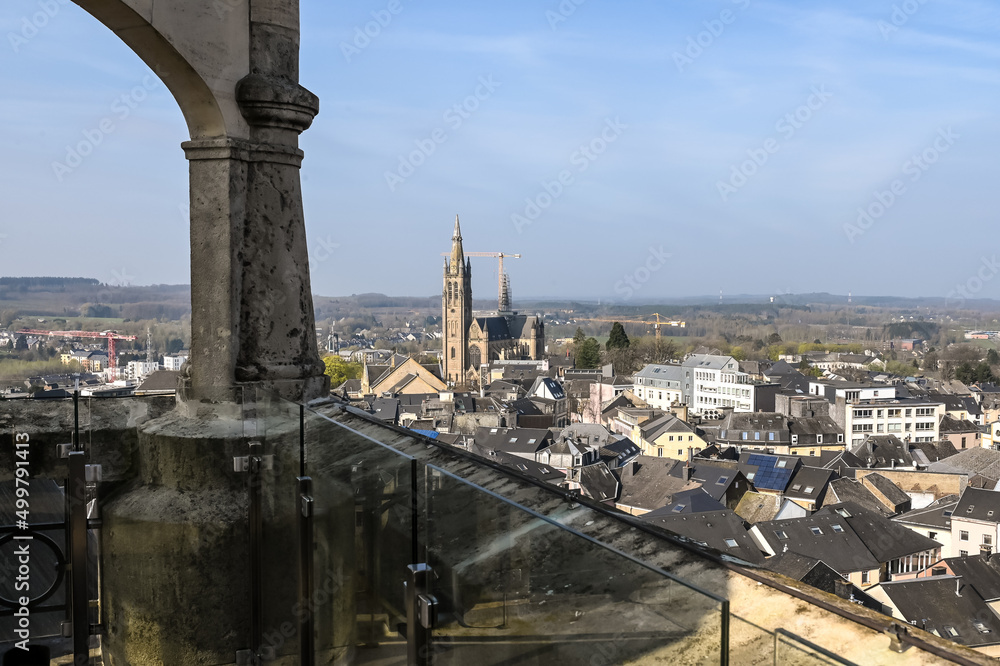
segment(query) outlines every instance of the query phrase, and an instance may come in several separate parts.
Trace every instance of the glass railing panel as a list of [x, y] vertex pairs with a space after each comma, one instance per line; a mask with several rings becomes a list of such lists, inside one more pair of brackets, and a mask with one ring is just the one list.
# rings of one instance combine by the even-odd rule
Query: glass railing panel
[[[257, 625], [261, 634], [261, 653], [264, 660], [282, 663], [297, 663], [300, 630], [298, 581], [300, 508], [298, 480], [302, 470], [302, 454], [300, 442], [300, 406], [263, 390], [247, 390], [244, 403], [244, 430], [251, 467], [247, 475], [250, 511], [248, 516], [252, 550], [256, 546], [254, 517], [255, 499], [259, 493], [260, 523], [259, 541], [260, 553], [260, 607], [258, 616], [251, 619], [251, 632]], [[253, 470], [254, 460], [259, 457], [259, 472]], [[253, 570], [253, 553], [251, 549], [251, 574]]]
[[401, 452], [307, 409], [305, 420], [305, 469], [312, 479], [315, 510], [315, 597], [312, 604], [315, 621], [317, 663], [376, 663], [387, 666], [406, 663], [405, 641], [398, 633], [406, 618], [403, 583], [406, 567], [414, 561], [414, 461]]
[[727, 609], [723, 600], [556, 523], [434, 466], [427, 466], [420, 480], [421, 554], [434, 571], [431, 594], [438, 600], [438, 618], [430, 648], [434, 664], [471, 664], [550, 663], [569, 664], [670, 663], [681, 659], [687, 663], [722, 663]]

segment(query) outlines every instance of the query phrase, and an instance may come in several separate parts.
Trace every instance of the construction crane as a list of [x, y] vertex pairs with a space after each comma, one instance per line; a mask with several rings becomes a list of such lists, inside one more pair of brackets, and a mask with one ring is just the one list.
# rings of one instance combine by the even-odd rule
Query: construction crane
[[[469, 257], [480, 257], [497, 258], [499, 262], [498, 289], [498, 310], [503, 311], [509, 310], [510, 306], [509, 299], [505, 297], [509, 292], [505, 288], [505, 275], [503, 266], [505, 257], [517, 259], [521, 258], [522, 254], [516, 254], [497, 252], [463, 252], [464, 256]], [[450, 256], [450, 253], [441, 253], [442, 256]]]
[[662, 315], [658, 313], [654, 313], [650, 316], [657, 318], [655, 321], [639, 319], [624, 319], [618, 318], [614, 319], [606, 318], [575, 318], [579, 321], [595, 321], [612, 323], [617, 322], [623, 324], [634, 324], [653, 325], [655, 332], [655, 336], [658, 341], [661, 337], [661, 326], [682, 327], [686, 327], [686, 322], [674, 320], [661, 319]]
[[115, 347], [115, 340], [135, 341], [137, 336], [119, 334], [113, 331], [94, 332], [82, 331], [51, 331], [41, 330], [25, 329], [18, 332], [21, 334], [28, 335], [70, 338], [102, 338], [107, 340], [108, 350], [108, 365], [109, 369], [114, 370], [117, 366]]

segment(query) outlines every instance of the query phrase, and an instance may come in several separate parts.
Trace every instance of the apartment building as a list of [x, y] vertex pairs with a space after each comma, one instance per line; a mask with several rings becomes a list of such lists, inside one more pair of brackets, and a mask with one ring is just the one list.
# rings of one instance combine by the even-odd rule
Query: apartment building
[[845, 437], [849, 438], [852, 447], [861, 444], [867, 435], [892, 434], [904, 442], [930, 442], [939, 440], [939, 423], [945, 411], [945, 405], [939, 402], [917, 398], [903, 398], [884, 400], [862, 400], [845, 404], [838, 400], [838, 406], [843, 408]]

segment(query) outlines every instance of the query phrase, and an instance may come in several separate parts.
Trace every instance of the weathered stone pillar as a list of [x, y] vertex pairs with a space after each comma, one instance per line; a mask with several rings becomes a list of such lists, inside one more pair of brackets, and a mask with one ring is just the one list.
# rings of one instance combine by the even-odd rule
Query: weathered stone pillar
[[310, 400], [325, 394], [328, 387], [316, 341], [299, 171], [303, 155], [298, 146], [298, 135], [309, 127], [319, 108], [318, 98], [298, 83], [299, 26], [298, 3], [279, 0], [256, 0], [250, 4], [250, 73], [239, 82], [234, 95], [249, 128], [249, 140], [229, 138], [194, 140], [183, 144], [190, 163], [191, 187], [192, 352], [185, 398], [217, 400], [236, 383], [261, 384], [292, 400]]

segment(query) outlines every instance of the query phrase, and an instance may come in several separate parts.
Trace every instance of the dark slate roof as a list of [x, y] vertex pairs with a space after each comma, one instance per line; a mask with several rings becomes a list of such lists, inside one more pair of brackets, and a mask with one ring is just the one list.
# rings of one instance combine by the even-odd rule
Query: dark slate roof
[[1000, 451], [977, 447], [961, 451], [947, 458], [933, 463], [928, 467], [928, 471], [974, 475], [980, 475], [996, 481], [1000, 479]]
[[852, 447], [850, 451], [862, 461], [863, 466], [870, 467], [880, 467], [911, 466], [913, 462], [907, 445], [894, 435], [870, 435], [860, 444]]
[[939, 425], [939, 432], [943, 435], [953, 433], [957, 434], [975, 432], [981, 432], [981, 427], [969, 420], [965, 419], [958, 419], [946, 414], [941, 418]]
[[859, 468], [864, 467], [864, 463], [858, 457], [846, 450], [836, 451], [825, 451], [820, 451], [819, 460], [819, 466], [829, 469], [838, 470], [844, 468]]
[[552, 399], [558, 400], [567, 397], [564, 389], [558, 382], [551, 378], [547, 377], [539, 377], [535, 382], [540, 386], [544, 385], [548, 392], [552, 395]]
[[612, 467], [618, 467], [633, 459], [640, 454], [641, 448], [627, 438], [623, 438], [604, 445], [599, 449], [599, 454], [602, 460]]
[[397, 421], [399, 413], [399, 400], [394, 398], [376, 398], [372, 404], [372, 413], [376, 418], [386, 422], [393, 423]]
[[880, 514], [852, 503], [827, 506], [809, 517], [759, 523], [757, 527], [761, 536], [776, 554], [787, 550], [823, 561], [841, 574], [878, 568], [880, 564], [907, 555], [939, 548], [940, 544], [905, 527], [892, 522]]
[[959, 495], [947, 495], [925, 507], [902, 513], [892, 519], [903, 524], [909, 524], [927, 528], [932, 528], [944, 531], [949, 531], [951, 526], [951, 516], [958, 504]]
[[886, 477], [876, 473], [867, 475], [862, 480], [862, 484], [870, 484], [884, 496], [890, 502], [896, 505], [904, 504], [910, 501], [910, 497], [902, 490]]
[[946, 439], [934, 442], [909, 442], [909, 449], [913, 460], [922, 464], [927, 465], [949, 457], [954, 455], [959, 452], [951, 441]]
[[[692, 470], [691, 475], [691, 480], [701, 484], [702, 489], [709, 495], [717, 500], [721, 500], [726, 494], [729, 488], [738, 480], [745, 480], [736, 463], [725, 461], [703, 461], [699, 460], [691, 463]], [[673, 467], [670, 471], [671, 475], [679, 478], [683, 478], [687, 464], [681, 464]]]
[[722, 553], [755, 564], [762, 564], [764, 559], [759, 549], [745, 530], [739, 517], [730, 510], [717, 511], [691, 514], [681, 514], [666, 516], [660, 515], [656, 516], [644, 515], [640, 519], [673, 533], [690, 539], [703, 546], [711, 548]]
[[725, 447], [721, 448], [713, 444], [694, 454], [694, 458], [713, 459], [736, 461], [739, 459], [739, 453], [737, 447]]
[[527, 398], [522, 398], [508, 403], [510, 407], [520, 415], [538, 416], [543, 415], [542, 410], [533, 402]]
[[362, 383], [361, 379], [348, 379], [335, 389], [336, 391], [350, 393], [357, 393], [361, 391], [362, 387]]
[[962, 494], [953, 515], [954, 518], [958, 518], [996, 523], [1000, 523], [1000, 492], [996, 491], [967, 487]]
[[793, 579], [801, 581], [815, 566], [823, 564], [821, 560], [814, 558], [805, 556], [794, 552], [789, 551], [780, 553], [767, 559], [763, 565], [766, 569]]
[[674, 493], [667, 505], [643, 515], [648, 518], [673, 515], [683, 513], [697, 513], [709, 511], [720, 511], [727, 508], [710, 495], [701, 487], [694, 487]]
[[501, 451], [485, 448], [476, 443], [471, 449], [473, 453], [489, 459], [550, 484], [559, 485], [565, 478], [565, 474], [551, 466]]
[[885, 562], [919, 552], [940, 548], [940, 543], [894, 522], [880, 514], [851, 503], [843, 503], [826, 507], [847, 520], [851, 527], [863, 541], [870, 552], [881, 562]]
[[[881, 583], [879, 587], [890, 599], [905, 619], [942, 637], [967, 646], [991, 645], [1000, 642], [1000, 620], [988, 607], [975, 588], [962, 579], [951, 576], [938, 576], [902, 581]], [[946, 627], [953, 627], [956, 634], [950, 633]]]
[[600, 502], [617, 499], [620, 488], [620, 483], [605, 463], [601, 462], [580, 468], [580, 485], [585, 494], [595, 500]]
[[962, 557], [946, 558], [945, 561], [952, 572], [957, 576], [961, 576], [964, 581], [973, 586], [980, 595], [987, 601], [992, 601], [1000, 599], [1000, 556], [994, 554], [988, 557], [977, 555]]
[[535, 453], [546, 448], [552, 444], [553, 440], [552, 434], [548, 429], [516, 428], [510, 429], [481, 427], [476, 429], [474, 437], [477, 445], [485, 449], [495, 450], [513, 454], [529, 455], [533, 457]]
[[783, 376], [799, 372], [798, 370], [783, 360], [779, 360], [766, 369], [763, 374], [769, 378]]
[[681, 464], [677, 460], [639, 455], [625, 468], [618, 471], [622, 486], [619, 501], [623, 504], [652, 510], [664, 506], [670, 497], [683, 489], [689, 483], [682, 479], [671, 475], [670, 472], [673, 467]]
[[785, 496], [791, 499], [813, 502], [818, 502], [825, 492], [828, 484], [834, 476], [833, 470], [805, 466], [801, 466], [792, 476], [785, 490]]
[[509, 326], [507, 317], [499, 316], [491, 316], [489, 317], [476, 317], [475, 320], [479, 326], [485, 333], [488, 341], [498, 341], [509, 340], [513, 337], [520, 337], [520, 335], [513, 336]]

